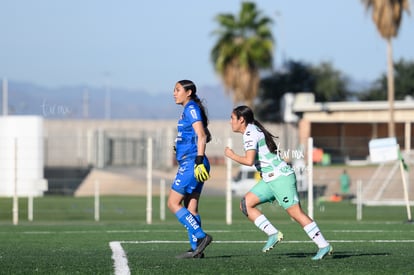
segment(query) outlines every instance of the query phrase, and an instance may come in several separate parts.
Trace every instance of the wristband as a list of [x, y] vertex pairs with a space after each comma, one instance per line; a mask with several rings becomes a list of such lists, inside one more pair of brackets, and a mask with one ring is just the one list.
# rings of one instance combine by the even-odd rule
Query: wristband
[[195, 160], [195, 164], [198, 165], [203, 163], [204, 156], [202, 155], [197, 155], [196, 159]]

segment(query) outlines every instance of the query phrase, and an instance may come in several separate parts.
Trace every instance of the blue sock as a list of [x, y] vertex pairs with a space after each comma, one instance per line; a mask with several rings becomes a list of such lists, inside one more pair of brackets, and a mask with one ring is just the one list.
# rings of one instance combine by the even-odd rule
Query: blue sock
[[197, 239], [204, 238], [206, 234], [205, 234], [200, 225], [194, 216], [184, 207], [183, 207], [175, 213], [175, 215], [180, 223], [184, 225], [184, 227], [188, 229], [189, 234], [194, 235]]
[[[190, 244], [192, 249], [195, 250], [197, 247], [197, 239], [188, 229], [188, 235]], [[195, 215], [197, 216], [194, 216], [197, 221], [201, 227], [201, 218], [199, 214]]]

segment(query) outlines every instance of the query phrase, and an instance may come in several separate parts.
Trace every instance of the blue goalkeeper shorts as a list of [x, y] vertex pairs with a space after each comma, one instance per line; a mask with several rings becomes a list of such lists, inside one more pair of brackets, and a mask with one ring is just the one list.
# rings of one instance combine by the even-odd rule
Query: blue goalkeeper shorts
[[[174, 180], [172, 184], [171, 189], [183, 195], [195, 193], [201, 194], [203, 187], [204, 183], [197, 181], [194, 175], [194, 166], [195, 164], [194, 159], [189, 159], [179, 163], [178, 171]], [[210, 171], [210, 165], [207, 157], [204, 157], [204, 164], [208, 172]]]

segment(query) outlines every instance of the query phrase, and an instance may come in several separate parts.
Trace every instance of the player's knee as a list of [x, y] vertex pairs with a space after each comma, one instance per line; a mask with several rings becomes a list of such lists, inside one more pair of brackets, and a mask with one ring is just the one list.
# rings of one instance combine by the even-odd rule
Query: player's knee
[[247, 217], [248, 217], [247, 207], [246, 204], [246, 200], [244, 196], [241, 200], [240, 205], [240, 209], [243, 214]]
[[179, 210], [182, 206], [178, 203], [171, 199], [171, 197], [170, 197], [167, 202], [167, 206], [169, 210], [173, 213], [174, 213]]
[[173, 212], [174, 206], [170, 200], [167, 201], [167, 206], [169, 210]]

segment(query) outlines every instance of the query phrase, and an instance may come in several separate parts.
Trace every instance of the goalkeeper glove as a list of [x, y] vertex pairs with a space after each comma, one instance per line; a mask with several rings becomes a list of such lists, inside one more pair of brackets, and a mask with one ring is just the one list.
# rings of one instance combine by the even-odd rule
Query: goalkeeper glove
[[210, 177], [209, 173], [203, 163], [204, 156], [197, 156], [195, 162], [194, 171], [194, 175], [197, 181], [199, 182], [203, 182], [207, 181]]

